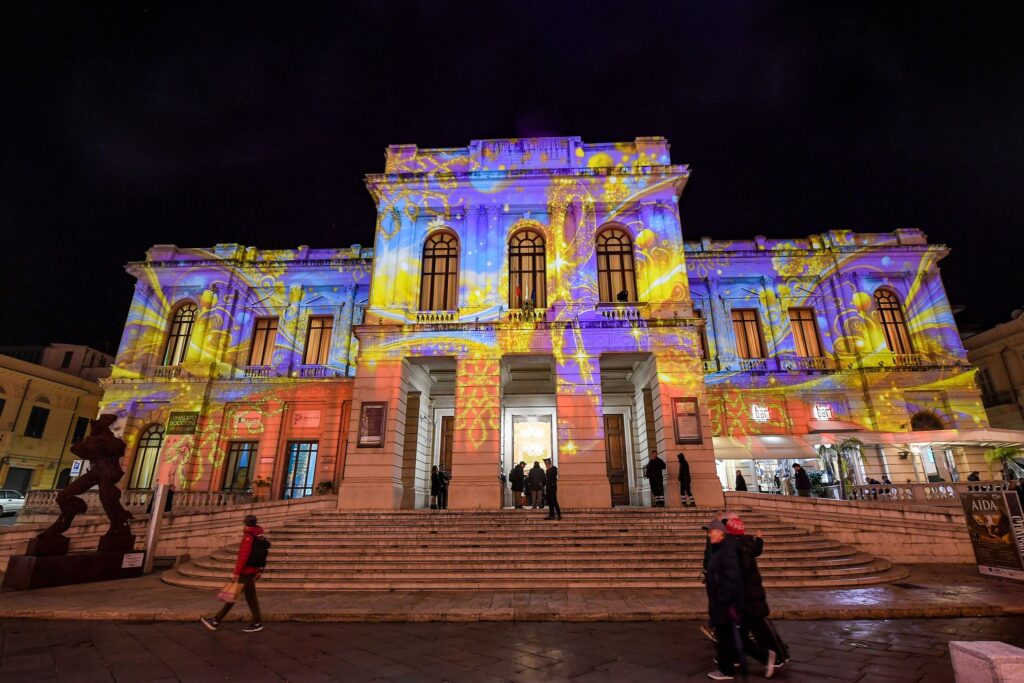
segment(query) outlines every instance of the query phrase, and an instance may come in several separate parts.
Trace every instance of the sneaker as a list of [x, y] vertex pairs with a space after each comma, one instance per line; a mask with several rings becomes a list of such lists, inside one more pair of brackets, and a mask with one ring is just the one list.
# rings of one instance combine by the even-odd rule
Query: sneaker
[[709, 639], [713, 642], [717, 643], [717, 638], [715, 634], [713, 629], [706, 623], [702, 623], [699, 628], [702, 633]]
[[201, 623], [209, 629], [209, 630], [214, 631], [218, 630], [219, 624], [214, 618], [205, 616], [200, 618]]
[[252, 633], [262, 631], [264, 627], [263, 627], [262, 623], [254, 623], [241, 630], [246, 633]]
[[775, 651], [768, 650], [767, 662], [765, 666], [764, 674], [765, 678], [771, 678], [775, 671], [777, 655]]
[[718, 670], [712, 670], [707, 673], [707, 677], [713, 680], [734, 680], [735, 676], [728, 674], [723, 673]]

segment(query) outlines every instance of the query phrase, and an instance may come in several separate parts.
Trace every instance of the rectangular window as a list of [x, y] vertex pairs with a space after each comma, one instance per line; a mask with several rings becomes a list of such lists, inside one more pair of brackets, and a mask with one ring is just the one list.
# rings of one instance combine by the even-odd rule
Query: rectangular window
[[73, 351], [66, 351], [63, 356], [61, 365], [61, 369], [65, 369], [70, 367], [73, 356]]
[[278, 326], [278, 318], [258, 318], [255, 322], [249, 360], [249, 366], [267, 366], [272, 364], [272, 358]]
[[767, 356], [761, 334], [761, 328], [758, 311], [754, 309], [733, 309], [731, 314], [736, 342], [738, 358], [763, 358]]
[[326, 365], [329, 360], [329, 354], [333, 322], [333, 316], [311, 316], [309, 320], [303, 361], [304, 365]]
[[808, 358], [822, 357], [821, 347], [813, 308], [789, 308], [789, 314], [794, 342], [798, 356]]
[[701, 326], [700, 334], [701, 348], [701, 355], [704, 360], [708, 360], [709, 358], [708, 342], [705, 317], [702, 309], [695, 309], [695, 315], [703, 321], [705, 321], [705, 324]]
[[87, 429], [89, 425], [89, 418], [85, 417], [78, 417], [76, 421], [72, 437], [71, 443], [74, 444], [81, 442], [85, 438]]
[[300, 498], [312, 495], [317, 462], [318, 442], [314, 441], [303, 441], [288, 443], [287, 461], [284, 486], [282, 497], [286, 499]]
[[49, 408], [45, 408], [38, 406], [33, 406], [27, 422], [24, 435], [31, 438], [42, 438], [44, 433], [50, 412]]
[[229, 442], [224, 476], [223, 491], [244, 491], [249, 488], [251, 468], [255, 461], [258, 442]]
[[995, 392], [994, 385], [990, 371], [986, 368], [982, 368], [978, 370], [977, 377], [977, 383], [983, 396], [992, 396]]

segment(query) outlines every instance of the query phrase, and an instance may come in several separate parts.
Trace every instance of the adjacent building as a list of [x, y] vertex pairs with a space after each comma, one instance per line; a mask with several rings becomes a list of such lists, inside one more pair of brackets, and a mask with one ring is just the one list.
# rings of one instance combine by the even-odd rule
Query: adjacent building
[[964, 342], [970, 360], [978, 370], [977, 378], [983, 404], [992, 427], [1024, 430], [1024, 315], [1017, 309], [1009, 321], [979, 333], [965, 337]]
[[[714, 505], [742, 470], [751, 489], [771, 490], [794, 461], [860, 482], [867, 476], [903, 479], [954, 478], [981, 461], [986, 415], [942, 285], [937, 263], [949, 252], [914, 228], [867, 234], [841, 230], [789, 240], [687, 240], [677, 204], [691, 171], [672, 161], [663, 137], [591, 145], [573, 137], [473, 141], [462, 148], [388, 147], [385, 171], [365, 178], [378, 212], [374, 248], [262, 250], [230, 243], [203, 249], [158, 245], [127, 269], [138, 283], [102, 409], [120, 414], [130, 453], [126, 486], [148, 487], [159, 478], [190, 489], [254, 490], [265, 497], [290, 498], [340, 487], [340, 507], [358, 509], [414, 508], [428, 505], [430, 468], [440, 464], [453, 473], [449, 504], [456, 508], [490, 508], [509, 503], [503, 479], [517, 462], [555, 461], [559, 469], [559, 498], [567, 508], [645, 504], [651, 495], [643, 471], [652, 449], [668, 462], [670, 483], [676, 480], [679, 452], [688, 460], [698, 503]], [[856, 443], [857, 454], [840, 456], [832, 445]], [[668, 486], [669, 505], [679, 505], [678, 487]]]

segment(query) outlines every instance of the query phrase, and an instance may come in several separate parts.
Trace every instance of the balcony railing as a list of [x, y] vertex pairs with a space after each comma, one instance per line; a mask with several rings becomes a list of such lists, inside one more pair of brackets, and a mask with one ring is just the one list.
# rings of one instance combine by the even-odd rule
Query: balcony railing
[[420, 311], [416, 313], [416, 322], [423, 324], [454, 323], [459, 321], [458, 311], [454, 310], [448, 311]]
[[514, 323], [546, 321], [547, 309], [539, 308], [533, 309], [513, 309], [508, 311], [506, 315], [506, 321]]
[[982, 398], [983, 406], [987, 408], [1005, 405], [1011, 405], [1016, 403], [1016, 397], [1013, 391], [1000, 391], [987, 394], [982, 394]]
[[796, 371], [827, 371], [835, 369], [835, 363], [831, 358], [825, 357], [792, 357], [784, 359], [779, 359], [780, 367], [785, 370]]
[[179, 365], [177, 366], [158, 366], [152, 369], [152, 377], [160, 379], [175, 379], [182, 375], [183, 368]]
[[928, 363], [925, 354], [917, 353], [912, 353], [908, 354], [893, 354], [893, 362], [896, 367], [923, 367], [929, 364]]
[[[252, 502], [252, 492], [230, 491], [209, 492], [205, 491], [178, 491], [173, 494], [172, 511], [179, 512], [207, 511]], [[58, 513], [59, 509], [56, 503], [57, 490], [33, 490], [28, 492], [22, 514], [31, 513]], [[152, 489], [129, 489], [122, 492], [121, 503], [123, 507], [134, 514], [144, 514], [148, 512], [148, 507], [153, 493]], [[103, 513], [97, 490], [90, 490], [80, 496], [88, 506], [88, 512], [99, 514]]]
[[877, 484], [857, 485], [846, 488], [848, 500], [892, 502], [938, 505], [959, 506], [959, 494], [974, 491], [999, 491], [1010, 490], [1010, 484], [1000, 480], [992, 481], [975, 481], [893, 484]]
[[269, 378], [277, 376], [276, 368], [272, 366], [247, 366], [243, 368], [244, 376], [247, 378]]
[[768, 359], [764, 358], [741, 358], [736, 360], [741, 371], [764, 371], [768, 370]]
[[703, 359], [703, 365], [705, 373], [710, 373], [719, 372], [721, 369], [720, 364], [718, 358], [714, 359]]
[[323, 365], [301, 365], [296, 368], [298, 377], [308, 379], [331, 377], [340, 375], [339, 371], [333, 369]]
[[644, 304], [620, 303], [600, 303], [597, 310], [602, 317], [609, 320], [639, 320], [646, 316], [643, 315]]

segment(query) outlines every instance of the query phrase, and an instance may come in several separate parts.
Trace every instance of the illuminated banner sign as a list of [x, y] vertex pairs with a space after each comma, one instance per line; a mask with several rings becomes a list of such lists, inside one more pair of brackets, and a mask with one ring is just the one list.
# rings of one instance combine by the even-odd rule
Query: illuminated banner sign
[[751, 404], [751, 420], [759, 422], [766, 422], [770, 420], [770, 411], [768, 407], [760, 404]]
[[991, 491], [987, 492], [971, 492], [960, 495], [976, 560], [981, 574], [1024, 580], [1024, 516], [1016, 491]]
[[199, 412], [170, 412], [166, 430], [166, 435], [192, 435], [196, 433], [198, 425]]
[[815, 420], [833, 420], [833, 414], [832, 407], [827, 404], [815, 404], [813, 407], [813, 412]]

